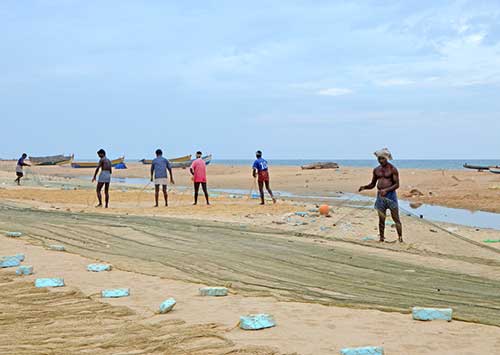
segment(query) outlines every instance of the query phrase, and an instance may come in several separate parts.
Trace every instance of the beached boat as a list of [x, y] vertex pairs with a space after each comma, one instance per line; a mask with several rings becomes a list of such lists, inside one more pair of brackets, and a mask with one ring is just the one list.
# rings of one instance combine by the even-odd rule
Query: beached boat
[[52, 156], [48, 156], [34, 157], [30, 156], [29, 159], [32, 165], [42, 166], [49, 165], [60, 165], [69, 164], [72, 162], [74, 155], [69, 156], [61, 155], [56, 155]]
[[339, 165], [337, 163], [333, 162], [317, 162], [315, 163], [303, 165], [302, 164], [301, 169], [305, 170], [324, 169], [338, 169], [339, 167]]
[[490, 166], [489, 166], [471, 165], [466, 163], [462, 166], [467, 169], [471, 169], [479, 171], [489, 170], [490, 168]]
[[[183, 162], [175, 162], [171, 164], [172, 166], [172, 168], [182, 168], [184, 169], [189, 168], [194, 160], [194, 159], [191, 160]], [[202, 158], [207, 166], [208, 165], [209, 165], [212, 159], [212, 155], [211, 154], [203, 157]]]
[[[192, 155], [190, 154], [185, 156], [174, 158], [168, 159], [170, 163], [186, 162], [191, 160]], [[143, 163], [143, 164], [150, 165], [152, 164], [152, 160], [147, 159], [143, 159], [139, 161]]]
[[500, 174], [500, 167], [493, 167], [489, 168], [489, 170], [491, 173]]
[[[94, 162], [72, 162], [71, 165], [72, 168], [97, 168], [98, 164], [98, 161]], [[123, 164], [125, 159], [124, 157], [121, 157], [110, 161], [111, 162], [113, 167], [114, 167], [119, 164]]]

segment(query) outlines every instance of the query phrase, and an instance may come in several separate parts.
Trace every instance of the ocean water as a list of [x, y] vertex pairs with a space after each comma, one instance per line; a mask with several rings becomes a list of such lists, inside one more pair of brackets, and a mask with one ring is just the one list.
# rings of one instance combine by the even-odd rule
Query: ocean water
[[[463, 169], [464, 164], [492, 166], [500, 165], [500, 158], [495, 160], [462, 159], [450, 160], [432, 160], [428, 159], [422, 160], [397, 160], [391, 161], [397, 168], [422, 169], [443, 169], [448, 170]], [[329, 161], [324, 159], [297, 159], [293, 160], [287, 159], [268, 159], [269, 165], [272, 166], [299, 166], [320, 161]], [[337, 162], [340, 166], [351, 167], [376, 167], [378, 162], [374, 159], [370, 160], [360, 160], [332, 159], [331, 161]], [[252, 166], [253, 160], [249, 159], [215, 159], [211, 162], [215, 164], [232, 165], [243, 165]]]

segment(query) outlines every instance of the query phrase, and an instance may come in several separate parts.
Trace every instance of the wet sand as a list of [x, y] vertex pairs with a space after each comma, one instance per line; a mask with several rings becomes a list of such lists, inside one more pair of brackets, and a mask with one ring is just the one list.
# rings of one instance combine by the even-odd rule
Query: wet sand
[[[415, 203], [426, 203], [458, 208], [496, 212], [500, 212], [500, 175], [487, 172], [479, 172], [471, 170], [444, 170], [400, 169], [401, 187], [399, 191], [399, 196]], [[272, 166], [270, 170], [272, 188], [277, 191], [284, 191], [301, 195], [331, 196], [339, 191], [355, 193], [359, 186], [369, 184], [371, 177], [371, 168], [362, 168], [342, 167], [336, 170], [302, 170], [298, 167], [284, 166]], [[215, 165], [208, 165], [209, 187], [214, 188], [230, 188], [248, 191], [255, 189], [250, 167]], [[92, 176], [94, 169], [73, 169], [69, 167], [49, 166], [47, 167], [34, 167], [31, 171], [35, 174], [65, 177]], [[119, 177], [144, 178], [148, 179], [150, 166], [132, 162], [127, 164], [128, 170], [114, 170], [114, 176]], [[11, 176], [15, 176], [15, 162], [9, 161], [0, 161], [0, 179], [10, 185]], [[175, 169], [174, 173], [177, 185], [191, 186], [189, 170]], [[362, 193], [373, 197], [376, 191], [369, 191]], [[412, 195], [411, 191], [416, 189], [423, 195]]]
[[[213, 206], [191, 206], [191, 191], [172, 190], [170, 208], [152, 208], [152, 192], [142, 186], [116, 185], [112, 191], [112, 209], [94, 209], [95, 198], [89, 182], [41, 175], [38, 182], [28, 181], [30, 187], [5, 186], [0, 191], [0, 231], [19, 230], [26, 234], [19, 239], [1, 237], [0, 256], [23, 252], [28, 256], [24, 264], [34, 264], [37, 277], [64, 277], [69, 289], [77, 293], [66, 296], [73, 301], [90, 296], [89, 310], [104, 301], [95, 295], [104, 287], [132, 287], [132, 297], [107, 301], [109, 305], [127, 307], [133, 314], [108, 315], [115, 310], [103, 310], [100, 322], [126, 324], [143, 336], [134, 349], [153, 355], [155, 344], [146, 342], [152, 333], [166, 335], [175, 329], [185, 341], [176, 349], [159, 348], [158, 353], [176, 353], [186, 347], [187, 353], [220, 354], [236, 353], [255, 354], [289, 353], [310, 354], [335, 354], [344, 346], [383, 345], [388, 354], [457, 354], [494, 353], [500, 344], [500, 301], [497, 294], [500, 287], [499, 244], [482, 244], [483, 239], [498, 239], [498, 231], [443, 224], [431, 225], [419, 219], [403, 216], [406, 243], [380, 243], [362, 238], [376, 239], [377, 220], [374, 210], [337, 206], [330, 218], [320, 217], [314, 211], [302, 218], [294, 212], [314, 210], [314, 202], [280, 201], [275, 205], [258, 206], [255, 199], [217, 195], [212, 198]], [[413, 306], [452, 306], [455, 311], [455, 321], [423, 323], [411, 320], [409, 309]], [[247, 332], [234, 328], [240, 315], [253, 312], [269, 312], [277, 318], [278, 327], [258, 332]], [[57, 317], [54, 327], [45, 335], [38, 333], [24, 342], [50, 348], [45, 341], [54, 337], [58, 325], [74, 323], [71, 317], [59, 320], [60, 315], [51, 313], [29, 320], [39, 325]], [[90, 324], [85, 322], [78, 338], [66, 334], [53, 353], [64, 354], [62, 343], [75, 344], [75, 354], [89, 346], [86, 340], [103, 337], [89, 334]], [[231, 296], [215, 299], [196, 296], [200, 285], [228, 286]], [[116, 268], [111, 273], [86, 273], [85, 264], [97, 260], [109, 262]], [[15, 330], [0, 322], [4, 336], [0, 343], [0, 351], [14, 347]], [[169, 297], [177, 298], [178, 304], [172, 314], [161, 315], [154, 314], [160, 302]], [[4, 281], [19, 283], [20, 290], [33, 290], [31, 276]], [[16, 295], [0, 285], [0, 294], [7, 296], [5, 304], [21, 302]], [[126, 353], [128, 346], [103, 349], [96, 345], [95, 353]], [[8, 315], [23, 324], [22, 307], [15, 306]], [[63, 253], [46, 250], [48, 244], [64, 244], [68, 251]], [[396, 240], [395, 229], [387, 225], [387, 236], [390, 241]], [[30, 291], [23, 302], [29, 303], [40, 296]], [[49, 297], [43, 307], [58, 305], [59, 300]], [[0, 277], [11, 277], [12, 270], [0, 270]], [[143, 324], [165, 323], [157, 328], [143, 328]], [[194, 350], [199, 344], [188, 339], [199, 339], [205, 348]], [[19, 354], [35, 354], [19, 346]], [[110, 336], [115, 338], [115, 325], [111, 326]], [[180, 182], [183, 171], [177, 174]]]

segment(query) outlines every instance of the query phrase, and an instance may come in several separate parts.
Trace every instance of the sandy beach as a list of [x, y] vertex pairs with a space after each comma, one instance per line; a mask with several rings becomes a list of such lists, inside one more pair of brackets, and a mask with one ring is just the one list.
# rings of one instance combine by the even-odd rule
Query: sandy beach
[[[281, 198], [276, 205], [260, 206], [248, 193], [253, 187], [248, 167], [209, 166], [209, 187], [246, 192], [211, 192], [212, 206], [192, 206], [192, 191], [187, 170], [174, 170], [176, 185], [170, 187], [170, 207], [153, 208], [152, 187], [126, 178], [148, 178], [148, 166], [132, 163], [128, 170], [115, 170], [114, 174], [125, 179], [111, 186], [111, 209], [95, 209], [95, 192], [88, 176], [94, 171], [55, 167], [36, 167], [28, 171], [24, 186], [18, 187], [12, 184], [12, 162], [1, 162], [0, 167], [0, 231], [21, 231], [24, 235], [18, 239], [3, 237], [0, 255], [26, 254], [25, 264], [34, 265], [35, 276], [16, 277], [11, 269], [0, 270], [3, 313], [16, 320], [16, 328], [9, 327], [9, 321], [0, 322], [2, 333], [0, 353], [38, 354], [40, 349], [57, 354], [91, 349], [98, 354], [120, 354], [135, 350], [142, 354], [335, 354], [343, 347], [383, 345], [388, 354], [458, 354], [495, 353], [500, 335], [500, 302], [496, 293], [500, 286], [500, 243], [486, 244], [484, 240], [498, 238], [498, 230], [435, 222], [404, 215], [405, 244], [377, 243], [377, 216], [370, 206], [354, 208], [343, 202], [334, 205], [330, 218], [317, 215], [316, 208], [323, 197], [352, 192], [370, 178], [370, 169], [344, 168], [337, 170], [303, 171], [295, 167], [274, 167], [271, 171], [273, 189], [299, 195], [292, 198]], [[455, 207], [495, 211], [499, 209], [496, 175], [464, 171], [405, 171], [402, 175], [401, 196], [416, 188], [425, 195], [407, 200]], [[412, 306], [453, 307], [453, 322], [418, 322], [411, 319], [410, 310]], [[269, 312], [279, 324], [275, 328], [254, 332], [243, 331], [236, 326], [240, 315]], [[34, 288], [32, 282], [36, 277], [65, 277], [66, 287], [47, 291]], [[219, 298], [199, 297], [198, 290], [202, 286], [224, 286], [230, 289], [230, 296]], [[131, 297], [108, 300], [99, 298], [100, 289], [126, 287], [131, 289]], [[86, 264], [96, 261], [111, 263], [114, 271], [103, 273], [86, 272]], [[179, 302], [173, 312], [163, 315], [157, 314], [158, 305], [170, 296]], [[49, 322], [48, 332], [28, 331], [19, 336], [21, 327], [39, 327]], [[398, 237], [389, 222], [386, 235], [390, 243]], [[456, 185], [471, 195], [470, 199], [458, 198]], [[47, 250], [50, 244], [65, 245], [66, 252]], [[78, 335], [60, 334], [61, 328], [74, 328]], [[123, 329], [133, 329], [134, 338], [124, 338]], [[76, 314], [98, 314], [80, 321]], [[28, 306], [33, 315], [26, 318], [24, 308]], [[33, 303], [42, 296], [43, 302]]]

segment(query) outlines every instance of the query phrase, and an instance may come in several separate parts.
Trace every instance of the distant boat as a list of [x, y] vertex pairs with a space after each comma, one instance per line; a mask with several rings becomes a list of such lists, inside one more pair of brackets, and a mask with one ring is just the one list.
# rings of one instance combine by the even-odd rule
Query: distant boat
[[491, 173], [500, 174], [500, 167], [493, 167], [489, 168], [489, 170]]
[[[183, 162], [176, 162], [172, 163], [172, 168], [182, 168], [184, 169], [189, 168], [194, 160], [194, 159], [191, 160]], [[212, 159], [212, 155], [211, 154], [203, 157], [202, 158], [206, 165], [209, 165]]]
[[339, 165], [337, 163], [333, 162], [318, 162], [314, 163], [300, 166], [302, 167], [300, 168], [304, 170], [325, 169], [338, 169], [339, 167]]
[[[190, 153], [190, 155], [169, 159], [168, 158], [169, 162], [173, 163], [190, 161], [192, 156]], [[152, 164], [152, 160], [144, 159], [143, 159], [139, 161], [143, 163], [143, 164], [150, 165]]]
[[498, 166], [489, 166], [471, 165], [466, 163], [462, 166], [467, 169], [471, 169], [475, 170], [480, 171], [490, 170], [491, 172], [491, 169], [499, 169], [500, 167]]
[[[71, 165], [72, 168], [97, 168], [98, 164], [98, 161], [94, 162], [72, 162]], [[110, 161], [113, 167], [114, 167], [119, 164], [124, 164], [125, 157], [121, 157]]]
[[55, 155], [53, 156], [48, 156], [34, 157], [30, 156], [29, 159], [33, 166], [34, 165], [40, 166], [57, 165], [62, 165], [71, 163], [74, 157], [74, 155], [69, 156], [59, 155]]

